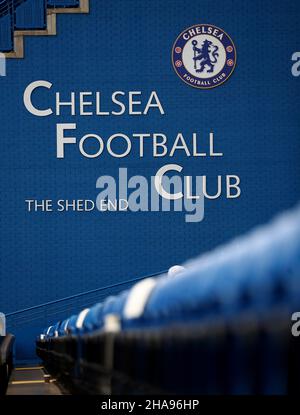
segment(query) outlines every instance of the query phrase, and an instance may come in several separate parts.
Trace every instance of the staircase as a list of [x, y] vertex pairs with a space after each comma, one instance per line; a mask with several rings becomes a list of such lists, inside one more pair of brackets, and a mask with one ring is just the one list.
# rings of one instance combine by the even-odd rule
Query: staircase
[[58, 382], [48, 374], [42, 366], [35, 366], [27, 367], [29, 366], [17, 367], [13, 370], [8, 386], [7, 395], [29, 395], [33, 396], [40, 395], [63, 395], [62, 391], [59, 387]]
[[6, 58], [24, 58], [24, 36], [52, 36], [57, 34], [56, 16], [60, 13], [89, 13], [89, 0], [0, 0], [0, 52], [4, 53]]

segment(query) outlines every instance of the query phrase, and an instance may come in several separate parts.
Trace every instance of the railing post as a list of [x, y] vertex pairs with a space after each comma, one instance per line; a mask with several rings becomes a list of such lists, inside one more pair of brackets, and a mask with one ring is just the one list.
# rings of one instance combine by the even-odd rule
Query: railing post
[[5, 54], [0, 52], [0, 76], [5, 77], [6, 75], [6, 58]]
[[4, 314], [2, 313], [0, 313], [0, 336], [5, 336], [6, 334], [6, 319]]

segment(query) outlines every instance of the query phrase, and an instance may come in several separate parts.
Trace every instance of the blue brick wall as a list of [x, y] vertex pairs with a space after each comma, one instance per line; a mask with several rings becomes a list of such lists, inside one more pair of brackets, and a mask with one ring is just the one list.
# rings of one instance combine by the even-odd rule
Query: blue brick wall
[[[299, 112], [297, 106], [300, 89], [299, 79], [291, 77], [291, 54], [299, 48], [299, 2], [274, 0], [243, 2], [236, 0], [220, 1], [196, 0], [187, 8], [180, 0], [127, 1], [117, 0], [111, 2], [96, 0], [91, 2], [90, 15], [58, 15], [58, 37], [26, 37], [26, 56], [24, 60], [8, 61], [7, 77], [0, 78], [1, 131], [0, 140], [1, 168], [0, 217], [1, 245], [0, 280], [0, 310], [7, 312], [163, 269], [206, 251], [270, 219], [274, 214], [292, 206], [298, 201], [300, 184]], [[163, 102], [167, 114], [163, 118], [156, 114], [145, 118], [122, 117], [118, 119], [93, 117], [72, 117], [71, 122], [78, 122], [78, 137], [92, 131], [106, 136], [119, 130], [129, 134], [136, 131], [164, 131], [173, 137], [179, 130], [189, 134], [196, 130], [205, 137], [213, 129], [224, 157], [217, 160], [193, 160], [177, 155], [172, 161], [183, 165], [187, 175], [206, 175], [210, 178], [209, 185], [214, 187], [217, 174], [238, 174], [241, 178], [242, 196], [237, 200], [206, 201], [204, 221], [196, 224], [185, 223], [182, 213], [113, 213], [105, 216], [96, 212], [88, 214], [27, 214], [24, 202], [27, 198], [95, 198], [97, 194], [95, 185], [97, 177], [103, 174], [117, 175], [118, 167], [128, 167], [132, 173], [149, 176], [165, 163], [150, 158], [139, 159], [132, 154], [122, 162], [107, 158], [91, 160], [82, 158], [75, 150], [64, 160], [56, 159], [55, 125], [58, 121], [55, 116], [39, 119], [25, 111], [22, 99], [25, 86], [37, 79], [52, 81], [55, 90], [63, 93], [99, 90], [107, 97], [115, 90], [142, 90], [146, 95], [153, 89], [157, 91]], [[237, 48], [238, 62], [232, 78], [222, 86], [210, 91], [202, 91], [185, 85], [175, 74], [170, 59], [173, 42], [184, 28], [202, 22], [211, 23], [224, 29], [231, 35]], [[38, 99], [42, 105], [49, 105], [49, 95], [41, 94]], [[70, 117], [62, 116], [58, 122], [70, 122]]]

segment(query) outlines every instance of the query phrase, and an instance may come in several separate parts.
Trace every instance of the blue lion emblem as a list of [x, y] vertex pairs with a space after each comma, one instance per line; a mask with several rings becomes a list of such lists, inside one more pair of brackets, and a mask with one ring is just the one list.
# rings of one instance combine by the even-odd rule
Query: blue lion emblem
[[[201, 48], [197, 47], [198, 42], [194, 39], [192, 42], [194, 54], [193, 61], [194, 59], [194, 69], [198, 72], [203, 72], [206, 65], [208, 68], [206, 73], [210, 73], [214, 72], [214, 65], [217, 63], [219, 55], [218, 50], [219, 48], [210, 41], [206, 39], [202, 44]], [[199, 68], [197, 68], [197, 62], [199, 62]]]

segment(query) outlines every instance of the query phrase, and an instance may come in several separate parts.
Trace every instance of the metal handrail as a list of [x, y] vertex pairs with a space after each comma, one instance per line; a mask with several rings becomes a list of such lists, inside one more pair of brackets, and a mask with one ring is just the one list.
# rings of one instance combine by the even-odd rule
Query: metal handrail
[[2, 0], [4, 1], [0, 2], [0, 17], [2, 17], [9, 13], [9, 11], [10, 11], [19, 6], [27, 0]]
[[10, 317], [24, 313], [36, 310], [40, 308], [47, 307], [56, 304], [79, 298], [87, 295], [103, 291], [112, 288], [132, 283], [137, 282], [144, 279], [161, 275], [168, 271], [161, 271], [148, 275], [128, 280], [102, 287], [101, 287], [76, 294], [66, 297], [37, 305], [12, 312], [6, 313], [6, 317]]

